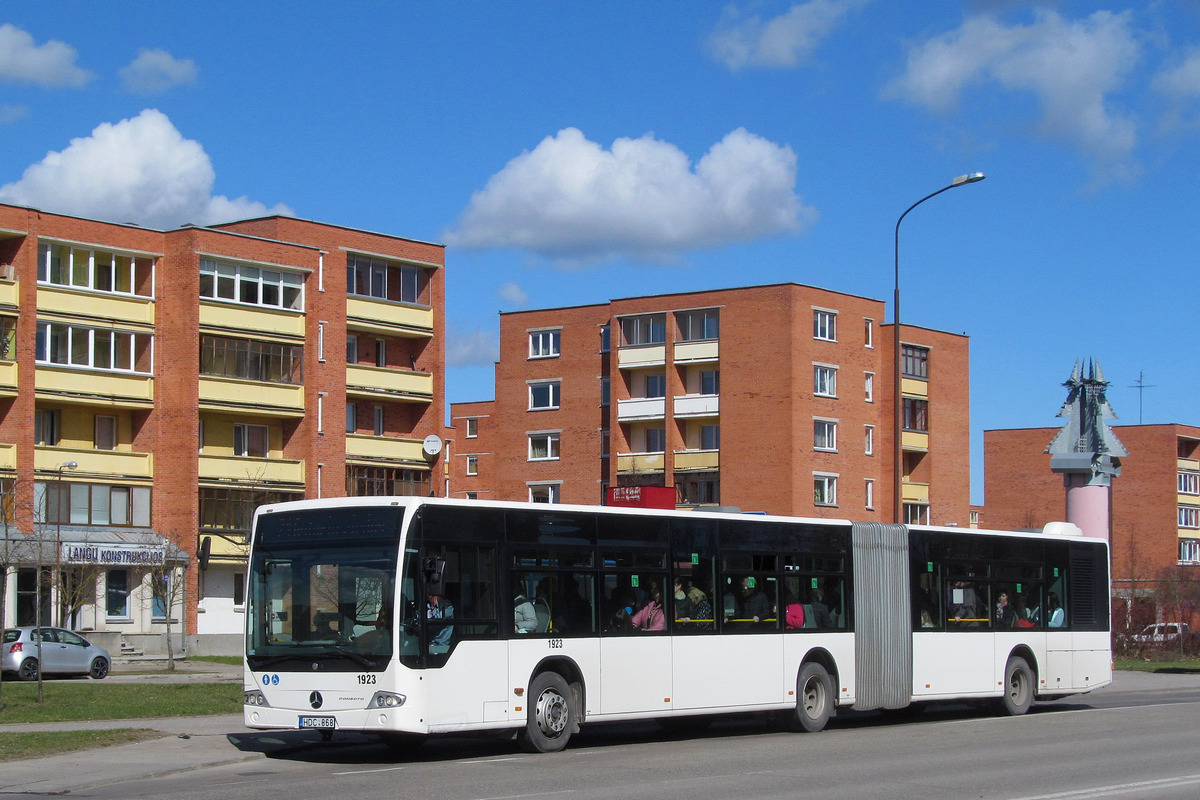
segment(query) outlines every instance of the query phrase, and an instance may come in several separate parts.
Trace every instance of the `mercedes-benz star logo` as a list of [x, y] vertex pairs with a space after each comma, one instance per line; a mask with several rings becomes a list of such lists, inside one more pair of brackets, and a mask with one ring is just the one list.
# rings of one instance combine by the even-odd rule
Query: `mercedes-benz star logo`
[[309, 697], [309, 701], [313, 709], [319, 709], [323, 703], [322, 695], [317, 691], [313, 691]]

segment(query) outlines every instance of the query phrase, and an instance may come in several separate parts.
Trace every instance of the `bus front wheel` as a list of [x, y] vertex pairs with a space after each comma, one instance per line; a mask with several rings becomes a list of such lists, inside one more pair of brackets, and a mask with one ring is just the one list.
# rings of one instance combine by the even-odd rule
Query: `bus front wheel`
[[818, 732], [824, 728], [832, 714], [834, 699], [832, 681], [828, 672], [820, 663], [808, 662], [801, 668], [797, 682], [797, 700], [795, 712], [789, 715], [788, 727], [793, 730], [808, 732]]
[[527, 723], [518, 733], [518, 742], [526, 752], [555, 752], [564, 748], [571, 736], [577, 723], [573, 694], [566, 680], [556, 672], [543, 672], [535, 677], [531, 683], [528, 692]]
[[1027, 712], [1033, 701], [1035, 681], [1033, 673], [1027, 662], [1024, 658], [1013, 656], [1006, 665], [1005, 674], [1004, 693], [1002, 697], [1002, 707], [1004, 712], [1013, 716], [1021, 715]]

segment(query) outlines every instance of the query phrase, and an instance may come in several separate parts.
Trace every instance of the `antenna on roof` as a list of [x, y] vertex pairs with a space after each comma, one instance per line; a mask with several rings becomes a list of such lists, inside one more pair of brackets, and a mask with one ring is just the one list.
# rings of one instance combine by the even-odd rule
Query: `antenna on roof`
[[1129, 388], [1136, 388], [1139, 392], [1139, 425], [1142, 425], [1142, 402], [1144, 389], [1149, 388], [1156, 388], [1156, 385], [1149, 385], [1144, 383], [1143, 371], [1139, 370], [1139, 376], [1136, 383], [1129, 385]]

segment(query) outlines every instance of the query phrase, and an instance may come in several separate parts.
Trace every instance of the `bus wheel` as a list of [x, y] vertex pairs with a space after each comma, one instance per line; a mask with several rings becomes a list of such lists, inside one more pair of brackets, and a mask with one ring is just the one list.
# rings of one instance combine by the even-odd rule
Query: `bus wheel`
[[789, 715], [788, 726], [792, 731], [817, 732], [824, 728], [832, 714], [834, 701], [832, 683], [829, 673], [820, 663], [808, 662], [801, 668], [797, 682], [798, 694], [795, 712]]
[[527, 710], [527, 721], [525, 727], [518, 732], [518, 741], [522, 749], [528, 752], [557, 752], [565, 747], [576, 725], [573, 695], [569, 686], [563, 677], [555, 672], [543, 672], [534, 678], [528, 690], [529, 706]]
[[1026, 660], [1020, 657], [1011, 657], [1006, 665], [1005, 674], [1004, 693], [1002, 697], [1002, 705], [1004, 712], [1012, 716], [1023, 715], [1030, 707], [1033, 700], [1035, 679], [1033, 673]]

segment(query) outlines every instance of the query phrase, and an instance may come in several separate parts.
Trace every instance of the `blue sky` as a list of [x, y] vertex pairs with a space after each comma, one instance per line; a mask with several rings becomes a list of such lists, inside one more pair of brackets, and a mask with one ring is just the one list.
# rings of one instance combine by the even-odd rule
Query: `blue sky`
[[[804, 2], [406, 3], [54, 3], [8, 1], [0, 9], [0, 200], [86, 216], [160, 227], [225, 220], [272, 211], [447, 244], [448, 393], [452, 402], [491, 398], [499, 311], [601, 302], [616, 297], [793, 281], [891, 301], [895, 219], [912, 203], [963, 173], [982, 171], [988, 179], [944, 193], [908, 215], [901, 231], [902, 312], [905, 322], [971, 335], [974, 501], [982, 501], [982, 430], [1053, 425], [1075, 359], [1098, 359], [1121, 423], [1200, 423], [1195, 400], [1200, 367], [1191, 305], [1200, 294], [1196, 175], [1200, 152], [1200, 2], [910, 3], [828, 0]], [[1149, 385], [1139, 406], [1138, 375]]]

